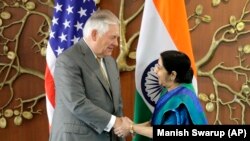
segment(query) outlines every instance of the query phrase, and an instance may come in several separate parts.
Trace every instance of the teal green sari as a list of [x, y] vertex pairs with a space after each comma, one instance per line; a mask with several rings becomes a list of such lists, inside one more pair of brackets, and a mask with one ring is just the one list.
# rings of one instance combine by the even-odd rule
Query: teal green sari
[[154, 125], [204, 125], [208, 124], [208, 123], [207, 119], [200, 102], [196, 95], [192, 86], [192, 84], [182, 84], [176, 88], [162, 95], [158, 101], [155, 107], [155, 109], [153, 113], [151, 124]]

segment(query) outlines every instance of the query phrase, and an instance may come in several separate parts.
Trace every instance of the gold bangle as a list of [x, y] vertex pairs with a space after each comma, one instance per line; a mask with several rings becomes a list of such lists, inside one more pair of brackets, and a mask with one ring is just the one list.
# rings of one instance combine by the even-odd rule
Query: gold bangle
[[134, 128], [132, 123], [130, 126], [130, 133], [133, 134], [134, 134]]

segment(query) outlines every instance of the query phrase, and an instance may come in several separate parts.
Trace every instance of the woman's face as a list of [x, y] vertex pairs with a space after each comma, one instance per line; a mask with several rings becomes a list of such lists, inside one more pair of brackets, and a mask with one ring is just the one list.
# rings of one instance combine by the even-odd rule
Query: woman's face
[[164, 67], [163, 65], [162, 58], [159, 58], [158, 63], [155, 68], [154, 71], [158, 77], [158, 81], [159, 85], [161, 85], [167, 88], [169, 88], [173, 85], [174, 81], [172, 76], [167, 71]]

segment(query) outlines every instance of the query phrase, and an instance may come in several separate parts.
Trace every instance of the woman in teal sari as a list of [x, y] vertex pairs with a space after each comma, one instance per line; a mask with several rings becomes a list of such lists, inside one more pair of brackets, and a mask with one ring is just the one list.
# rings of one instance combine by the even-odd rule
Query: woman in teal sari
[[159, 80], [159, 84], [166, 87], [167, 92], [161, 96], [156, 105], [155, 109], [153, 113], [151, 124], [154, 125], [182, 125], [203, 124], [207, 124], [207, 120], [199, 100], [196, 95], [192, 85], [193, 73], [190, 60], [187, 55], [181, 52], [177, 51], [166, 51], [162, 53], [161, 52], [161, 56], [155, 69], [155, 73], [157, 74]]
[[170, 50], [171, 51], [166, 51], [161, 53], [158, 62], [157, 66], [155, 68], [155, 72], [157, 75], [159, 84], [165, 87], [167, 91], [166, 93], [162, 94], [157, 103], [154, 110], [151, 121], [144, 123], [139, 124], [135, 124], [127, 118], [126, 119], [126, 123], [124, 119], [124, 124], [127, 123], [127, 128], [116, 129], [116, 133], [121, 136], [129, 129], [131, 133], [135, 133], [152, 138], [153, 134], [153, 130], [152, 126], [155, 125], [204, 125], [208, 123], [205, 113], [192, 85], [193, 73], [190, 60], [188, 56], [182, 52]]

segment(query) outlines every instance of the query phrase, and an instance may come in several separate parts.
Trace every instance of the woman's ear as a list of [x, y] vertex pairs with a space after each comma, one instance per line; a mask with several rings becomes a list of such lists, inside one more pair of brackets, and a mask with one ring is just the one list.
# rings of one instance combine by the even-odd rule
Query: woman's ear
[[170, 76], [170, 80], [175, 80], [176, 76], [177, 76], [177, 72], [176, 71], [172, 71]]

